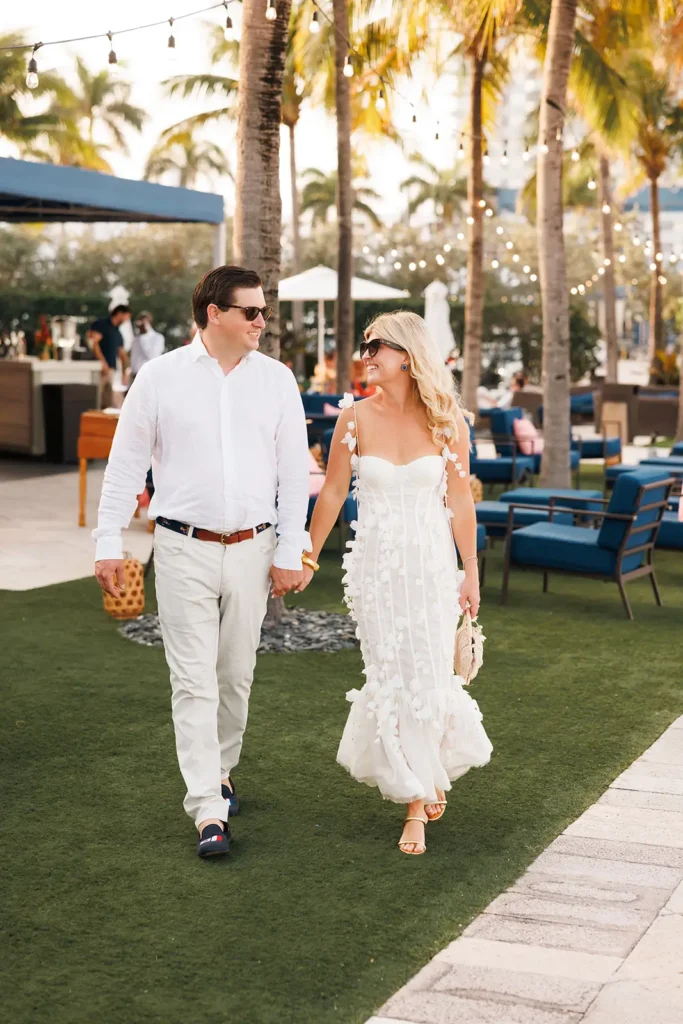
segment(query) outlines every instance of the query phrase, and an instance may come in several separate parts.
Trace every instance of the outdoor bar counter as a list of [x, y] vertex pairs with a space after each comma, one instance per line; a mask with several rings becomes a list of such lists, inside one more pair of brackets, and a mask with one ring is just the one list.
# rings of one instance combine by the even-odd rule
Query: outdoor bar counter
[[87, 409], [99, 408], [100, 382], [100, 365], [98, 361], [75, 361], [41, 360], [27, 356], [26, 358], [0, 360], [0, 451], [14, 452], [47, 457], [57, 462], [77, 461], [76, 453], [80, 414]]

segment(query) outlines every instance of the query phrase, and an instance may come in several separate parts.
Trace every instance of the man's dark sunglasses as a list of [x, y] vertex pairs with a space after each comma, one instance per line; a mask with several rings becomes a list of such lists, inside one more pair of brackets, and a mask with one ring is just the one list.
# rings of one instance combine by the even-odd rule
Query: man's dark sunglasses
[[383, 345], [391, 349], [402, 352], [406, 352], [406, 349], [392, 342], [380, 339], [374, 339], [371, 341], [365, 341], [360, 344], [360, 357], [363, 358], [367, 354], [373, 359], [376, 357], [379, 347]]
[[243, 310], [247, 321], [253, 323], [260, 313], [265, 321], [268, 321], [272, 315], [273, 311], [272, 307], [266, 306], [262, 307], [252, 306], [228, 305], [229, 306], [219, 307], [224, 310], [235, 308]]

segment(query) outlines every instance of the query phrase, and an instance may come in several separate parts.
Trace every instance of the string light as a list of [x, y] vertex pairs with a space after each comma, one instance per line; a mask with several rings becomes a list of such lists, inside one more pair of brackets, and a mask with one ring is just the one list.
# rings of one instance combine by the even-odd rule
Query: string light
[[415, 124], [417, 123], [417, 114], [415, 113], [413, 113], [412, 118], [412, 123]]
[[385, 261], [384, 257], [382, 256], [378, 256], [377, 259], [378, 264], [383, 264]]
[[504, 228], [500, 225], [496, 227], [496, 232], [498, 235], [502, 235], [504, 232]]
[[451, 251], [452, 247], [449, 243], [445, 243], [443, 247], [444, 252], [448, 253]]
[[267, 8], [265, 14], [266, 20], [273, 21], [277, 19], [277, 10], [275, 6], [275, 0], [268, 0]]
[[612, 212], [611, 211], [611, 206], [606, 201], [602, 206], [602, 212], [603, 214], [607, 215]]
[[115, 65], [118, 63], [116, 54], [113, 48], [113, 35], [110, 30], [107, 34], [110, 46], [110, 50], [108, 56], [108, 61], [109, 65]]
[[490, 163], [490, 158], [487, 147], [484, 149], [483, 158], [482, 157], [484, 166], [488, 166]]
[[[354, 73], [354, 68], [349, 56], [350, 55], [346, 55], [343, 70], [343, 75], [348, 78], [353, 77]], [[416, 119], [415, 115], [413, 115], [414, 122]]]
[[459, 145], [457, 152], [457, 156], [459, 159], [463, 159], [465, 155], [465, 151], [463, 142], [461, 137]]
[[398, 256], [398, 250], [395, 248], [394, 247], [391, 251], [391, 255], [394, 259], [395, 258]]
[[535, 273], [530, 275], [530, 279], [532, 282], [536, 282], [537, 280], [538, 279], [536, 274]]
[[574, 162], [578, 162], [580, 159], [580, 155], [577, 149], [575, 148], [574, 148], [571, 153], [571, 160]]
[[498, 269], [500, 265], [498, 260], [497, 259], [493, 259], [491, 265], [493, 269]]
[[626, 262], [626, 256], [623, 254], [622, 253], [619, 257], [619, 262], [623, 264], [624, 263]]
[[311, 34], [319, 34], [321, 30], [321, 26], [319, 20], [319, 16], [317, 8], [313, 13], [311, 21], [309, 26], [309, 30]]
[[378, 95], [375, 106], [378, 111], [383, 111], [386, 107], [386, 102], [383, 90], [379, 89]]
[[488, 207], [485, 211], [486, 216], [490, 218], [494, 216], [494, 212], [492, 208]]
[[509, 162], [508, 154], [507, 149], [507, 145], [504, 149], [503, 154], [501, 159], [501, 163], [503, 166], [507, 166]]
[[607, 267], [611, 265], [611, 261], [609, 258], [605, 258], [604, 261], [604, 266]]
[[548, 147], [547, 141], [543, 140], [545, 141], [541, 144], [540, 149], [541, 154], [546, 155], [549, 153], [549, 145]]
[[509, 250], [513, 249], [514, 245], [512, 241], [510, 239], [507, 243], [506, 241], [506, 248]]
[[667, 279], [665, 276], [661, 275], [658, 278], [658, 280], [661, 285], [665, 285], [667, 283]]
[[39, 84], [38, 67], [35, 55], [40, 45], [41, 44], [36, 44], [33, 48], [31, 57], [28, 63], [26, 79], [26, 85], [29, 89], [33, 90], [37, 88]]
[[603, 276], [605, 273], [605, 269], [604, 267], [600, 267], [599, 269], [598, 267], [598, 275]]
[[655, 260], [659, 262], [663, 260], [663, 255], [661, 252], [657, 252], [655, 258]]
[[440, 253], [436, 255], [435, 259], [437, 264], [441, 266], [444, 265], [445, 261], [444, 256]]
[[465, 237], [465, 236], [463, 232], [458, 232], [457, 236], [456, 236], [459, 241], [463, 241]]
[[650, 263], [649, 268], [651, 271], [655, 271], [659, 268], [657, 268], [657, 264], [655, 262], [651, 262], [653, 263]]
[[[228, 12], [226, 22], [223, 34], [226, 42], [231, 43], [235, 40], [235, 34], [232, 20]], [[228, 4], [227, 0], [224, 0], [224, 6], [227, 13], [228, 9]]]
[[588, 189], [592, 191], [596, 190], [597, 186], [596, 182], [591, 178], [588, 183], [587, 185]]
[[578, 291], [579, 290], [575, 287], [571, 287], [570, 291], [572, 295], [576, 295]]
[[585, 286], [582, 284], [578, 286], [578, 290], [579, 294], [584, 294], [585, 292]]
[[420, 260], [418, 266], [422, 269], [426, 268], [427, 264], [425, 260], [423, 259], [421, 260]]
[[528, 163], [531, 158], [531, 154], [528, 146], [527, 146], [523, 155], [523, 161]]
[[466, 219], [466, 223], [470, 226], [474, 224], [474, 217], [470, 215]]
[[169, 25], [171, 29], [171, 34], [169, 35], [168, 42], [169, 57], [175, 57], [176, 43], [175, 38], [173, 34], [173, 29], [174, 19], [172, 16], [169, 20]]
[[512, 257], [513, 262], [518, 263], [520, 258], [519, 255], [515, 253]]
[[623, 226], [621, 222], [616, 222], [614, 225], [614, 231], [616, 232], [620, 232], [623, 230]]
[[487, 204], [485, 199], [481, 198], [478, 202], [478, 206], [483, 209], [485, 208]]
[[368, 245], [364, 245], [362, 249], [363, 254], [368, 254], [370, 251], [370, 249]]
[[531, 268], [530, 267], [529, 265], [524, 265], [523, 270], [523, 272], [527, 274], [529, 273]]
[[402, 267], [402, 265], [400, 261], [396, 261], [393, 265], [396, 270], [400, 270]]
[[409, 265], [409, 270], [411, 271], [415, 271], [417, 267], [417, 264], [414, 262], [410, 262]]
[[641, 240], [636, 236], [634, 236], [632, 240], [634, 246], [638, 246], [641, 244]]

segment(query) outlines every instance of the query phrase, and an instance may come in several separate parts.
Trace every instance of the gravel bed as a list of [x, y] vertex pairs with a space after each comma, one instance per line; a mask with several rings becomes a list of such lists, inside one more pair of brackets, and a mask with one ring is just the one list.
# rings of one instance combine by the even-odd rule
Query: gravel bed
[[[279, 623], [262, 632], [258, 653], [320, 651], [333, 652], [358, 646], [355, 625], [349, 615], [299, 609], [289, 609]], [[158, 614], [143, 614], [135, 619], [122, 623], [118, 630], [124, 637], [145, 646], [163, 647]]]

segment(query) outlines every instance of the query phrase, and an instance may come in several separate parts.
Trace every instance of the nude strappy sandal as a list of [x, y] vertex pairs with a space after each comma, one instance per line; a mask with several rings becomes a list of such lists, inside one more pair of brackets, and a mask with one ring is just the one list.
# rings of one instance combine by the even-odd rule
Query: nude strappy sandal
[[[426, 851], [426, 843], [422, 842], [403, 840], [399, 840], [397, 845], [402, 852], [407, 855], [423, 855]], [[404, 824], [414, 820], [422, 822], [425, 827], [430, 819], [419, 816], [410, 816], [404, 819]], [[405, 849], [403, 848], [409, 846], [418, 847], [412, 850]]]
[[434, 815], [429, 815], [425, 808], [425, 813], [430, 822], [434, 822], [440, 819], [444, 815], [447, 804], [446, 799], [441, 800], [425, 801], [426, 805], [432, 806], [436, 806], [441, 808], [440, 812]]

